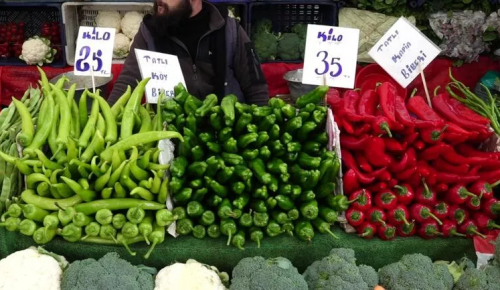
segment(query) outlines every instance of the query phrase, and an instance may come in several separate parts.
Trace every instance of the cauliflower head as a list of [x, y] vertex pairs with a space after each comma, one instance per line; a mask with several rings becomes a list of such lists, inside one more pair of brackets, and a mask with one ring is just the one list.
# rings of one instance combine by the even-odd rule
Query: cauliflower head
[[131, 43], [130, 39], [124, 34], [123, 33], [119, 33], [115, 35], [115, 36], [113, 52], [113, 56], [116, 58], [123, 58], [127, 57], [130, 49]]
[[301, 54], [299, 49], [300, 39], [298, 35], [294, 33], [285, 33], [280, 37], [279, 41], [278, 50], [278, 57], [283, 60], [297, 60], [301, 58]]
[[126, 13], [121, 21], [121, 25], [123, 32], [128, 38], [133, 40], [139, 29], [143, 19], [144, 15], [136, 11], [131, 11]]
[[243, 290], [262, 289], [285, 290], [307, 290], [308, 288], [307, 283], [297, 270], [288, 259], [280, 257], [266, 260], [262, 257], [253, 257], [251, 258], [245, 258], [240, 261], [233, 270], [233, 275], [230, 290]]
[[32, 247], [25, 250], [19, 251], [12, 254], [0, 261], [0, 289], [43, 290], [60, 290], [61, 277], [63, 273], [60, 263], [53, 257]]
[[263, 61], [271, 60], [275, 60], [278, 50], [278, 38], [274, 34], [267, 32], [260, 32], [254, 36], [254, 43], [255, 49], [260, 60]]
[[51, 42], [46, 38], [36, 36], [25, 41], [22, 46], [22, 52], [20, 56], [20, 59], [25, 61], [28, 65], [37, 65], [42, 66], [43, 64], [52, 63], [55, 55], [57, 51], [51, 48]]
[[117, 11], [99, 11], [97, 16], [95, 20], [97, 27], [101, 27], [112, 28], [116, 29], [116, 33], [119, 33], [121, 28], [120, 22], [121, 20], [121, 16], [119, 12]]
[[200, 263], [194, 260], [188, 260], [185, 264], [181, 263], [176, 263], [166, 267], [159, 271], [156, 277], [155, 286], [155, 290], [175, 290], [179, 289], [188, 290], [226, 290], [226, 287], [224, 286], [222, 276], [228, 278], [226, 273], [219, 273], [217, 269]]

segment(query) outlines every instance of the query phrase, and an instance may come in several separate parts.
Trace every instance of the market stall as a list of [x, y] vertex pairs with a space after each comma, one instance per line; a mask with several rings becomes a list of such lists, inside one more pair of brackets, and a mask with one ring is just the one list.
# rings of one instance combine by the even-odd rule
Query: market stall
[[[152, 98], [151, 77], [140, 78], [111, 105], [106, 100], [117, 79], [143, 16], [153, 12], [152, 2], [0, 3], [0, 241], [0, 288], [29, 290], [42, 287], [48, 289], [200, 289], [285, 289], [452, 290], [497, 289], [500, 272], [500, 200], [496, 188], [500, 181], [500, 113], [498, 103], [500, 64], [496, 58], [500, 4], [449, 0], [455, 13], [447, 13], [445, 6], [427, 1], [261, 1], [210, 1], [229, 8], [229, 16], [245, 29], [253, 42], [271, 95], [266, 105], [248, 105], [234, 95], [211, 94], [197, 98], [181, 80]], [[358, 59], [350, 64], [333, 57], [331, 66], [352, 68], [353, 75], [333, 74], [312, 85], [299, 77], [308, 67], [308, 24], [326, 25], [332, 29], [323, 39], [342, 41], [332, 31], [337, 27], [359, 30], [358, 50], [349, 51]], [[370, 50], [398, 23], [399, 16], [405, 16], [405, 26], [440, 53], [434, 60], [423, 47], [418, 61], [404, 68], [403, 76], [415, 75], [405, 84]], [[97, 70], [85, 77], [73, 74], [82, 56], [77, 50], [81, 26], [115, 30], [111, 71]], [[389, 60], [396, 64], [417, 44], [408, 43]], [[326, 85], [337, 77], [352, 78], [353, 85]], [[28, 21], [40, 10], [37, 21]]]

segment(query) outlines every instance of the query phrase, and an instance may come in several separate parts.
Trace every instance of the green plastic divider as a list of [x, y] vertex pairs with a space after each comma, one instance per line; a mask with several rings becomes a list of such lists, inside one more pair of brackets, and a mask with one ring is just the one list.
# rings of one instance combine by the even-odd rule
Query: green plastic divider
[[[434, 260], [453, 260], [466, 256], [476, 262], [476, 258], [472, 240], [456, 238], [425, 240], [416, 237], [406, 238], [401, 238], [391, 241], [382, 241], [378, 239], [365, 240], [355, 235], [347, 234], [338, 228], [333, 232], [341, 238], [335, 241], [330, 235], [317, 235], [310, 244], [285, 236], [264, 239], [260, 250], [256, 246], [254, 242], [248, 241], [243, 251], [226, 245], [223, 239], [209, 239], [199, 240], [192, 237], [180, 237], [176, 239], [168, 236], [164, 243], [158, 246], [152, 256], [147, 260], [142, 257], [149, 250], [146, 244], [139, 244], [132, 247], [138, 254], [132, 258], [122, 247], [75, 243], [69, 243], [57, 238], [44, 247], [48, 250], [64, 256], [70, 261], [88, 258], [100, 258], [108, 252], [114, 251], [119, 253], [121, 257], [135, 264], [142, 264], [155, 267], [159, 269], [177, 261], [182, 263], [191, 258], [215, 266], [224, 271], [230, 271], [242, 258], [255, 256], [274, 257], [281, 256], [290, 259], [297, 268], [302, 272], [314, 261], [322, 258], [327, 255], [332, 248], [347, 247], [355, 250], [358, 264], [366, 264], [378, 268], [390, 263], [398, 261], [404, 254], [419, 253], [429, 256]], [[13, 252], [35, 245], [31, 238], [17, 233], [7, 232], [4, 228], [0, 228], [0, 257], [2, 258]]]

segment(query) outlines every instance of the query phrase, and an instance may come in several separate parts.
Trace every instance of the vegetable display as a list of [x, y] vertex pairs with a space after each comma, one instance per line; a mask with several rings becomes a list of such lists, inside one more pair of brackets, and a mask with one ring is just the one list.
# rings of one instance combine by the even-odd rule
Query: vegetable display
[[[156, 145], [161, 139], [183, 138], [178, 132], [163, 131], [161, 118], [140, 104], [148, 79], [141, 81], [134, 91], [128, 90], [112, 109], [99, 94], [85, 91], [78, 103], [74, 100], [75, 84], [67, 92], [62, 90], [65, 78], [54, 85], [49, 83], [40, 69], [43, 95], [38, 119], [35, 123], [29, 109], [20, 101], [14, 101], [15, 107], [21, 116], [21, 131], [17, 137], [22, 147], [22, 158], [0, 151], [0, 156], [10, 166], [15, 166], [26, 178], [26, 188], [21, 194], [3, 202], [10, 205], [0, 219], [8, 231], [20, 231], [23, 235], [32, 236], [36, 244], [46, 244], [58, 235], [70, 242], [86, 242], [107, 245], [123, 245], [134, 256], [128, 245], [144, 241], [151, 246], [145, 257], [149, 257], [154, 248], [165, 240], [165, 228], [176, 220], [177, 216], [165, 208], [168, 191], [168, 179], [163, 178], [169, 165], [158, 164], [160, 151]], [[87, 101], [92, 103], [91, 113], [87, 115]], [[142, 119], [135, 119], [134, 114], [141, 114]]]
[[389, 83], [382, 83], [374, 90], [366, 90], [360, 95], [358, 91], [348, 90], [341, 97], [336, 90], [329, 91], [328, 100], [333, 109], [337, 123], [341, 129], [342, 158], [345, 171], [343, 179], [346, 198], [344, 205], [349, 208], [347, 215], [348, 221], [363, 238], [371, 238], [376, 235], [385, 240], [390, 240], [398, 236], [411, 236], [417, 234], [423, 238], [432, 238], [438, 236], [482, 236], [497, 226], [493, 220], [499, 215], [500, 202], [494, 198], [492, 189], [500, 181], [498, 153], [478, 151], [476, 145], [486, 140], [493, 134], [490, 125], [495, 129], [497, 121], [490, 121], [489, 115], [481, 116], [453, 98], [452, 90], [436, 90], [431, 100], [432, 108], [422, 96], [411, 96], [407, 101], [397, 94], [396, 88]]
[[229, 277], [227, 273], [218, 271], [216, 267], [203, 264], [191, 259], [186, 261], [186, 263], [175, 263], [160, 270], [156, 276], [155, 285], [155, 290], [199, 289], [202, 290], [226, 290], [226, 287], [229, 281]]
[[295, 108], [278, 98], [272, 98], [267, 106], [260, 107], [239, 103], [234, 95], [225, 96], [219, 103], [216, 95], [210, 95], [203, 101], [198, 100], [179, 85], [176, 89], [176, 97], [165, 101], [162, 105], [164, 109], [162, 117], [168, 124], [168, 130], [182, 132], [185, 140], [177, 145], [177, 156], [173, 161], [170, 169], [171, 177], [169, 188], [176, 206], [181, 207], [173, 210], [178, 217], [177, 232], [182, 235], [192, 235], [198, 238], [227, 236], [227, 244], [243, 249], [247, 240], [255, 241], [259, 246], [264, 236], [274, 237], [284, 233], [306, 241], [311, 241], [316, 232], [332, 234], [329, 227], [337, 220], [336, 204], [342, 202], [342, 197], [333, 195], [340, 164], [334, 152], [327, 151], [328, 136], [325, 131], [327, 108], [318, 104], [323, 101], [328, 87], [319, 87], [298, 99]]

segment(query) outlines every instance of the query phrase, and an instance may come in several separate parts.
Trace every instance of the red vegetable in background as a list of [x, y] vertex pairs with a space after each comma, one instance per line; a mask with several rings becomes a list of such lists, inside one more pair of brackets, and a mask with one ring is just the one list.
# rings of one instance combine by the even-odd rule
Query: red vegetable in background
[[443, 143], [439, 143], [437, 144], [424, 150], [419, 154], [419, 158], [423, 160], [432, 160], [436, 159], [446, 152], [451, 148], [448, 144]]
[[494, 198], [491, 198], [482, 203], [481, 208], [482, 212], [488, 216], [496, 219], [500, 213], [500, 201]]
[[465, 237], [465, 235], [458, 233], [458, 229], [457, 231], [458, 226], [456, 222], [449, 220], [443, 220], [443, 225], [441, 226], [442, 236], [445, 237], [449, 237], [456, 236]]
[[435, 144], [443, 140], [444, 135], [443, 134], [446, 129], [448, 125], [443, 126], [445, 127], [433, 127], [421, 130], [420, 132], [420, 136], [425, 143], [430, 144]]
[[393, 138], [391, 138], [385, 137], [384, 139], [385, 147], [388, 152], [398, 153], [402, 153], [404, 150], [403, 145]]
[[365, 216], [364, 212], [361, 211], [352, 207], [346, 211], [346, 218], [348, 222], [350, 225], [355, 227], [361, 225], [365, 220]]
[[372, 192], [376, 192], [387, 189], [388, 188], [388, 184], [385, 182], [379, 182], [373, 185], [368, 187], [368, 191]]
[[379, 226], [377, 232], [380, 239], [385, 241], [394, 239], [396, 236], [396, 227], [392, 225], [388, 224], [387, 225]]
[[439, 228], [438, 224], [434, 221], [427, 221], [420, 225], [418, 232], [420, 237], [427, 239], [435, 238], [436, 236], [440, 235]]
[[489, 199], [493, 197], [493, 187], [496, 187], [499, 183], [500, 185], [500, 180], [492, 184], [490, 184], [484, 181], [478, 181], [473, 184], [469, 187], [469, 191], [474, 194], [476, 195], [480, 195], [482, 194], [483, 199]]
[[466, 221], [458, 227], [459, 232], [466, 235], [466, 236], [470, 238], [476, 235], [481, 237], [484, 238], [486, 237], [482, 234], [478, 232], [478, 228], [476, 224], [472, 220], [468, 220]]
[[465, 129], [470, 130], [476, 131], [487, 130], [487, 126], [473, 122], [462, 117], [453, 112], [449, 106], [446, 101], [447, 98], [451, 98], [445, 93], [433, 97], [432, 100], [433, 108], [443, 116], [447, 119], [451, 121], [455, 124]]
[[391, 161], [390, 157], [387, 156], [385, 150], [385, 144], [382, 138], [378, 137], [370, 137], [366, 145], [365, 150], [365, 155], [370, 163], [374, 166], [379, 167], [385, 167], [389, 165]]
[[436, 202], [437, 197], [435, 192], [429, 189], [424, 179], [422, 179], [422, 182], [423, 186], [418, 189], [415, 193], [415, 201], [422, 204], [433, 206], [437, 203]]
[[372, 167], [369, 163], [366, 157], [362, 154], [354, 154], [355, 157], [360, 169], [365, 172], [368, 173], [374, 172]]
[[477, 211], [480, 209], [481, 205], [481, 203], [482, 195], [479, 196], [475, 195], [472, 197], [467, 198], [466, 202], [465, 203], [466, 207], [473, 211]]
[[397, 94], [397, 90], [392, 84], [388, 82], [383, 82], [377, 89], [377, 93], [379, 94], [380, 102], [380, 107], [385, 116], [392, 122], [396, 122], [395, 111], [395, 103]]
[[405, 126], [409, 127], [413, 127], [414, 123], [407, 109], [403, 99], [402, 97], [397, 95], [395, 98], [395, 114], [397, 121], [398, 121]]
[[473, 219], [476, 224], [481, 230], [485, 230], [500, 229], [500, 225], [496, 224], [494, 220], [490, 218], [487, 215], [477, 212], [473, 214]]
[[366, 90], [362, 95], [358, 105], [358, 113], [363, 116], [374, 116], [379, 99], [377, 93], [373, 90]]
[[407, 108], [410, 112], [414, 114], [420, 119], [426, 121], [432, 121], [434, 126], [444, 125], [444, 121], [426, 102], [423, 97], [419, 96], [414, 96], [408, 100], [407, 104]]
[[376, 207], [373, 207], [367, 211], [366, 214], [368, 221], [376, 225], [384, 226], [386, 225], [385, 220], [386, 222], [386, 216], [385, 212], [381, 209]]
[[458, 205], [450, 205], [449, 214], [450, 212], [449, 218], [453, 221], [457, 222], [458, 225], [462, 224], [465, 220], [469, 218], [469, 216], [468, 211], [467, 211], [462, 207]]
[[382, 135], [386, 134], [390, 137], [392, 137], [392, 133], [389, 125], [389, 121], [388, 118], [382, 116], [378, 116], [373, 120], [372, 127], [373, 131], [375, 135]]
[[357, 151], [358, 150], [364, 150], [367, 143], [370, 137], [368, 136], [364, 136], [360, 138], [356, 138], [356, 137], [344, 134], [341, 135], [340, 141], [341, 147], [342, 149], [353, 150]]
[[377, 231], [377, 227], [373, 224], [369, 222], [366, 222], [357, 228], [357, 234], [366, 239], [370, 239], [373, 238]]
[[416, 229], [415, 222], [411, 222], [410, 224], [406, 225], [405, 224], [399, 225], [395, 228], [397, 228], [397, 235], [403, 237], [408, 237], [412, 236], [416, 233]]
[[362, 189], [352, 193], [348, 196], [350, 201], [355, 200], [357, 200], [351, 204], [351, 208], [353, 208], [357, 209], [361, 211], [365, 211], [372, 207], [372, 200], [370, 192], [364, 189]]
[[421, 223], [432, 220], [432, 219], [441, 224], [442, 222], [434, 215], [429, 207], [425, 205], [416, 203], [409, 207], [411, 219], [412, 218], [418, 222]]
[[359, 183], [357, 179], [357, 176], [354, 170], [350, 169], [344, 174], [343, 179], [343, 183], [345, 192], [348, 194], [355, 191], [359, 189], [360, 187]]
[[403, 205], [398, 205], [392, 209], [389, 210], [387, 215], [388, 221], [390, 224], [399, 225], [404, 224], [409, 225], [408, 218], [409, 220], [409, 213], [407, 208]]
[[433, 161], [433, 166], [437, 171], [441, 171], [450, 173], [460, 175], [466, 174], [469, 170], [470, 166], [467, 164], [456, 165], [452, 164], [449, 163], [440, 158], [437, 159]]
[[434, 214], [438, 219], [442, 220], [447, 219], [450, 213], [450, 206], [445, 202], [440, 202], [434, 206]]
[[463, 185], [455, 185], [448, 191], [447, 198], [450, 203], [457, 204], [457, 205], [464, 204], [467, 200], [468, 197], [474, 197], [475, 195], [467, 190]]
[[399, 203], [403, 205], [407, 205], [411, 204], [414, 198], [414, 194], [409, 184], [404, 184], [402, 185], [397, 185], [395, 186], [396, 190], [395, 189], [398, 202]]
[[383, 209], [390, 210], [396, 207], [397, 203], [397, 199], [395, 194], [391, 191], [389, 190], [382, 190], [376, 194], [374, 198], [374, 202], [376, 206]]
[[395, 161], [389, 166], [389, 170], [394, 173], [397, 173], [402, 171], [405, 170], [408, 164], [409, 157], [409, 153], [407, 152], [405, 152], [399, 161]]

